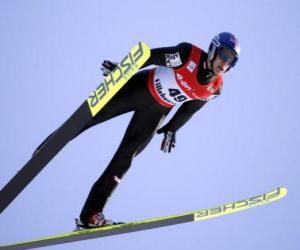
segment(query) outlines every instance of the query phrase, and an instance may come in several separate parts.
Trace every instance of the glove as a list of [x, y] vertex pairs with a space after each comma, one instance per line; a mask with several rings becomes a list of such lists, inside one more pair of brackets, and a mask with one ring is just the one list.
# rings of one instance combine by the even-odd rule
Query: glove
[[164, 138], [161, 145], [161, 149], [164, 153], [168, 152], [169, 154], [171, 151], [172, 147], [175, 147], [176, 139], [176, 133], [171, 131], [166, 127], [168, 126], [165, 126], [163, 127], [157, 131], [157, 135], [158, 134], [164, 133]]
[[114, 69], [117, 65], [117, 63], [109, 61], [110, 60], [104, 60], [102, 64], [101, 71], [103, 72], [103, 76], [105, 76], [105, 77], [109, 75], [110, 72], [114, 70]]

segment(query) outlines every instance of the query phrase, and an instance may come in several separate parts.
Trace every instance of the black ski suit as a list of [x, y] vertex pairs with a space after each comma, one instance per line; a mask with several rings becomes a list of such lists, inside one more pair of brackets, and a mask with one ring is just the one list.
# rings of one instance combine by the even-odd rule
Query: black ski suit
[[[134, 112], [131, 120], [119, 147], [105, 170], [94, 184], [91, 189], [80, 215], [80, 219], [84, 224], [88, 224], [89, 217], [98, 212], [102, 212], [107, 201], [118, 184], [131, 165], [133, 158], [143, 150], [156, 132], [171, 109], [158, 103], [151, 94], [148, 87], [148, 78], [149, 70], [142, 70], [133, 76], [129, 81], [91, 121], [88, 125], [81, 130], [78, 135], [87, 129], [119, 115], [129, 112]], [[177, 45], [178, 46], [152, 49], [150, 57], [143, 67], [151, 65], [167, 66], [171, 67], [166, 60], [166, 55], [179, 54], [183, 66], [189, 58], [192, 48], [192, 44], [186, 43], [181, 43]], [[174, 133], [190, 119], [194, 113], [200, 109], [206, 102], [202, 100], [192, 100], [183, 103], [170, 121], [163, 128], [163, 132], [171, 131]], [[201, 84], [209, 83], [215, 76], [211, 70], [203, 66], [207, 60], [207, 55], [204, 51], [199, 62], [199, 68], [197, 74], [197, 78]], [[179, 68], [180, 65], [175, 67]]]
[[[150, 93], [147, 84], [148, 70], [143, 70], [134, 75], [131, 79], [96, 116], [83, 130], [87, 129], [116, 116], [132, 111], [134, 112], [123, 139], [118, 149], [106, 169], [92, 187], [81, 213], [80, 218], [83, 223], [87, 223], [90, 216], [95, 213], [102, 211], [109, 197], [131, 165], [133, 158], [143, 150], [156, 132], [171, 109], [160, 105], [153, 97]], [[166, 54], [174, 54], [178, 52], [183, 65], [188, 59], [191, 52], [192, 45], [188, 43], [182, 43], [174, 47], [159, 48], [151, 50], [151, 56], [144, 66], [155, 65], [166, 66]], [[169, 123], [165, 127], [165, 131], [170, 131], [175, 132], [190, 119], [192, 115], [204, 105], [207, 101], [197, 100], [194, 100], [183, 103]], [[200, 82], [204, 83], [210, 82], [214, 75], [210, 70], [202, 68], [203, 63], [199, 62], [199, 68], [197, 76]], [[201, 57], [201, 61], [206, 62], [207, 57], [206, 53]]]

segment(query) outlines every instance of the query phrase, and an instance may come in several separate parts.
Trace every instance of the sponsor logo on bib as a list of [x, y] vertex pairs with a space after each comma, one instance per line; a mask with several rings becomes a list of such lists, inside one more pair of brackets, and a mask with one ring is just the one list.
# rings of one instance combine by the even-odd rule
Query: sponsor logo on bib
[[187, 68], [191, 73], [195, 70], [196, 66], [196, 63], [194, 61], [190, 61], [187, 67]]

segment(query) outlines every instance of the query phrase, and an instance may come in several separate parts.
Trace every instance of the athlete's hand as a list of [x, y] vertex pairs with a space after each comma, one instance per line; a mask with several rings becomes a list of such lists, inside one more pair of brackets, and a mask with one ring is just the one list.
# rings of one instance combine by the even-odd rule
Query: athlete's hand
[[165, 126], [163, 127], [156, 132], [159, 134], [164, 133], [164, 138], [161, 145], [161, 150], [166, 153], [166, 152], [170, 153], [173, 146], [173, 148], [175, 147], [176, 139], [176, 133], [169, 130], [168, 130], [167, 126]]
[[102, 64], [101, 70], [103, 73], [103, 74], [105, 77], [109, 75], [109, 74], [117, 65], [117, 63], [109, 61], [110, 60], [104, 60]]

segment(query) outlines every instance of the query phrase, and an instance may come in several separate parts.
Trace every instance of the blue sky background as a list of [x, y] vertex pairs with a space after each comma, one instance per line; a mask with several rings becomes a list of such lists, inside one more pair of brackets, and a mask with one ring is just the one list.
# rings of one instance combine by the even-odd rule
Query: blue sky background
[[[222, 96], [208, 104], [198, 113], [178, 132], [176, 149], [170, 154], [163, 154], [159, 149], [162, 137], [157, 135], [142, 154], [137, 157], [128, 173], [106, 207], [106, 216], [117, 221], [132, 221], [201, 209], [267, 192], [279, 186], [286, 186], [289, 190], [288, 196], [280, 202], [212, 220], [100, 239], [49, 247], [56, 250], [75, 249], [191, 249], [241, 249], [245, 250], [262, 249], [295, 249], [300, 245], [299, 212], [300, 208], [299, 193], [299, 142], [300, 114], [298, 97], [300, 80], [299, 72], [300, 16], [298, 1], [273, 1], [269, 0], [241, 1], [174, 1], [68, 1], [64, 0], [24, 1], [0, 0], [0, 13], [0, 188], [4, 186], [29, 159], [36, 146], [50, 133], [69, 117], [101, 80], [100, 65], [103, 59], [119, 60], [140, 40], [147, 42], [150, 47], [172, 46], [184, 41], [193, 43], [206, 50], [213, 36], [222, 31], [231, 31], [241, 39], [241, 55], [237, 66], [226, 75]], [[102, 172], [117, 148], [131, 116], [127, 114], [91, 129], [66, 146], [42, 172], [0, 216], [0, 243], [7, 243], [72, 231], [74, 227], [74, 219], [79, 213], [92, 184]]]

